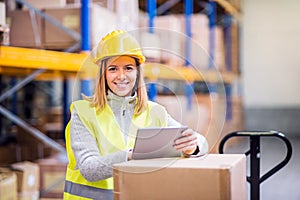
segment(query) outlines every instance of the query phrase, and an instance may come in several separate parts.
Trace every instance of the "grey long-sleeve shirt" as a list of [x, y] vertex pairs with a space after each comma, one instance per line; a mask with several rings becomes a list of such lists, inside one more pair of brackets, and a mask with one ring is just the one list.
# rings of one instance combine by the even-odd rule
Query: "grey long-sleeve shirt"
[[[74, 108], [71, 115], [70, 132], [71, 145], [75, 156], [78, 168], [85, 179], [91, 182], [102, 180], [107, 178], [112, 177], [113, 165], [119, 163], [127, 161], [127, 156], [128, 152], [126, 150], [122, 151], [119, 151], [109, 155], [101, 156], [98, 149], [97, 144], [93, 137], [88, 130], [81, 121], [77, 113], [75, 108]], [[127, 141], [127, 134], [134, 110], [136, 96], [128, 97], [120, 97], [110, 93], [108, 95], [108, 104], [111, 108], [122, 131], [125, 141]], [[207, 142], [205, 138], [199, 134], [198, 141], [199, 155], [206, 154], [208, 150], [208, 146]], [[173, 117], [168, 116], [168, 126], [180, 126], [181, 124], [172, 118]]]

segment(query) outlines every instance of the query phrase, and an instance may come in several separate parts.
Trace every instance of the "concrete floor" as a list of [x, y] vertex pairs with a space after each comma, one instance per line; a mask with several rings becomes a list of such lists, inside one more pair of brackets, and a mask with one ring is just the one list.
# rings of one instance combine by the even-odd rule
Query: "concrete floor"
[[[261, 183], [260, 188], [260, 200], [300, 200], [300, 175], [299, 171], [300, 167], [300, 137], [291, 137], [293, 138], [288, 138], [292, 144], [293, 149], [293, 153], [291, 159], [288, 164], [276, 173]], [[261, 139], [261, 157], [260, 162], [261, 176], [263, 175], [284, 159], [286, 155], [286, 147], [283, 141], [277, 138], [267, 138], [265, 137]], [[249, 139], [236, 139], [232, 138], [226, 142], [225, 153], [243, 153], [249, 149]], [[247, 161], [247, 172], [249, 176], [250, 163], [249, 165], [249, 155]], [[248, 183], [248, 199], [250, 199], [250, 186]]]

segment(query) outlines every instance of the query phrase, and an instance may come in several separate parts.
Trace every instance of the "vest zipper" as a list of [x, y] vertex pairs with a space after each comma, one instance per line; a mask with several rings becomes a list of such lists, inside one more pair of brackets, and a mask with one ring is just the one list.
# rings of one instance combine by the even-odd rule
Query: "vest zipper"
[[126, 113], [126, 103], [123, 103], [121, 107], [121, 123], [123, 128], [124, 123], [124, 119], [123, 119]]
[[124, 131], [125, 125], [124, 120], [125, 122], [125, 117], [126, 107], [126, 103], [123, 102], [121, 108], [121, 115], [120, 120], [121, 120], [120, 122], [121, 130], [123, 134], [123, 137], [126, 144], [127, 142], [126, 133]]

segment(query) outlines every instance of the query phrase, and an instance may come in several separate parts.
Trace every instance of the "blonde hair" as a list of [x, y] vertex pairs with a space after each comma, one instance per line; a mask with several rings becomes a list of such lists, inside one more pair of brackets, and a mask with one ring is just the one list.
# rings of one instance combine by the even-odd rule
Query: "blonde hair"
[[[98, 113], [99, 112], [103, 110], [107, 104], [107, 92], [109, 88], [108, 87], [106, 79], [105, 72], [107, 65], [107, 60], [109, 59], [102, 59], [104, 60], [100, 60], [97, 64], [99, 65], [98, 77], [95, 88], [94, 93], [90, 100], [92, 101], [92, 105], [97, 108]], [[141, 68], [139, 60], [136, 58], [134, 58], [136, 63], [137, 69], [137, 77], [135, 85], [133, 89], [137, 92], [137, 100], [134, 112], [134, 115], [139, 115], [143, 111], [146, 109], [148, 98], [143, 75], [142, 68]]]

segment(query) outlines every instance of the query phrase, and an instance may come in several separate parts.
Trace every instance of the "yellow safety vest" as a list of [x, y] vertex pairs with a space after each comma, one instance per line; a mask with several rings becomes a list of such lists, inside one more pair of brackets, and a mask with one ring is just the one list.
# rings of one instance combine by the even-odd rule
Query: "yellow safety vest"
[[[167, 113], [164, 107], [154, 102], [148, 101], [147, 108], [139, 116], [133, 116], [129, 131], [129, 135], [127, 143], [126, 145], [121, 131], [111, 108], [107, 105], [101, 112], [97, 112], [95, 107], [92, 107], [90, 102], [86, 100], [80, 100], [72, 103], [70, 107], [71, 112], [75, 105], [76, 110], [81, 121], [93, 136], [97, 142], [99, 153], [103, 156], [119, 151], [134, 147], [134, 143], [136, 135], [137, 129], [141, 127], [160, 127], [167, 126]], [[66, 174], [66, 178], [64, 195], [64, 199], [94, 199], [93, 195], [97, 194], [97, 190], [102, 190], [102, 192], [106, 190], [113, 190], [113, 177], [107, 179], [94, 182], [89, 182], [83, 177], [78, 169], [76, 169], [76, 160], [70, 144], [70, 121], [65, 129], [66, 139], [66, 147], [68, 159], [69, 161]]]

